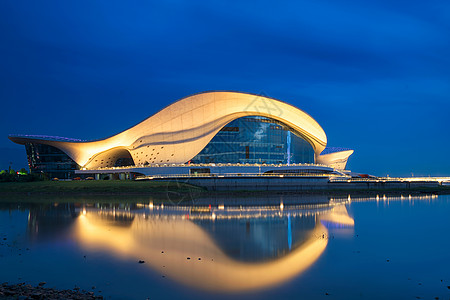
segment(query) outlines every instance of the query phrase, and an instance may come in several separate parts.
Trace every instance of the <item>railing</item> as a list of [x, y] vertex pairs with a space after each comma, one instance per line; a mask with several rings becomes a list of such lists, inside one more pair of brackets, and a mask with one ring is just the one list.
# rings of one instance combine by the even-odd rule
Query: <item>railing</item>
[[341, 178], [337, 178], [337, 177], [330, 180], [333, 182], [397, 182], [412, 182], [416, 181], [437, 182], [445, 182], [450, 181], [450, 177], [388, 177], [366, 178], [347, 178], [349, 179]]
[[326, 165], [320, 164], [308, 164], [310, 163], [302, 164], [288, 164], [290, 165], [284, 164], [247, 164], [249, 163], [242, 164], [214, 163], [210, 164], [155, 164], [143, 165], [143, 164], [131, 166], [111, 167], [99, 167], [94, 170], [109, 170], [124, 169], [147, 168], [173, 167], [303, 167], [307, 166], [314, 167], [324, 167], [332, 169], [332, 168]]
[[324, 178], [328, 178], [336, 176], [343, 176], [341, 175], [332, 174], [304, 173], [296, 173], [276, 174], [272, 173], [268, 174], [264, 173], [225, 173], [221, 174], [180, 174], [154, 175], [138, 176], [134, 179], [139, 180], [157, 179], [178, 178], [224, 178], [237, 177], [241, 178], [254, 177], [268, 177], [272, 178], [295, 177], [307, 177]]

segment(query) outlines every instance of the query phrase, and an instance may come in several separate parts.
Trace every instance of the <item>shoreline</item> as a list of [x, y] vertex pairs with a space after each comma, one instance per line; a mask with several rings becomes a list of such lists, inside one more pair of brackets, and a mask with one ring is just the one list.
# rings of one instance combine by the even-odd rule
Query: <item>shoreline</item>
[[47, 288], [43, 286], [47, 283], [43, 282], [40, 283], [36, 286], [24, 283], [10, 284], [6, 282], [0, 285], [0, 298], [3, 299], [71, 299], [78, 299], [82, 300], [95, 299], [103, 299], [104, 296], [96, 295], [92, 292], [78, 289], [80, 288], [75, 288], [71, 290], [67, 289], [63, 290], [54, 288]]
[[418, 195], [427, 194], [446, 195], [450, 194], [450, 186], [426, 187], [414, 187], [409, 189], [387, 188], [372, 188], [360, 189], [356, 188], [322, 189], [307, 189], [300, 191], [281, 190], [265, 191], [261, 190], [253, 191], [245, 190], [217, 191], [213, 191], [186, 183], [174, 182], [152, 181], [141, 182], [131, 181], [76, 181], [64, 182], [43, 181], [39, 182], [4, 182], [0, 183], [0, 201], [21, 199], [21, 200], [38, 198], [71, 197], [86, 197], [87, 199], [91, 197], [104, 197], [106, 201], [112, 196], [120, 198], [135, 197], [138, 202], [140, 198], [151, 197], [156, 200], [192, 198], [205, 197], [230, 196], [237, 196], [242, 197], [263, 195], [303, 195], [358, 196], [374, 196], [382, 194], [391, 195]]

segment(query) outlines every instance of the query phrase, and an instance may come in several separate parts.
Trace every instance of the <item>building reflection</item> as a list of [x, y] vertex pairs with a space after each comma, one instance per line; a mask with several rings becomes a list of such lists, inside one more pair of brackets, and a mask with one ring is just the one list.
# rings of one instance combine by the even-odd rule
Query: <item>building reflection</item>
[[[38, 238], [41, 233], [42, 224], [55, 222], [54, 231], [63, 231], [81, 247], [88, 251], [103, 252], [124, 260], [145, 261], [144, 266], [166, 277], [193, 288], [215, 291], [234, 292], [267, 288], [287, 281], [307, 270], [322, 254], [328, 243], [328, 228], [352, 228], [354, 224], [353, 220], [347, 213], [345, 202], [337, 203], [320, 201], [321, 204], [306, 204], [299, 206], [286, 206], [282, 202], [275, 206], [234, 206], [228, 207], [224, 205], [172, 207], [150, 203], [144, 205], [124, 206], [99, 204], [90, 207], [70, 204], [62, 213], [55, 212], [63, 209], [55, 206], [48, 207], [44, 210], [30, 212], [29, 226], [31, 235]], [[56, 229], [60, 221], [54, 222], [55, 217], [65, 221], [62, 229]]]
[[40, 241], [60, 239], [65, 239], [67, 231], [70, 229], [79, 214], [76, 210], [74, 203], [53, 203], [51, 204], [46, 204], [42, 205], [36, 204], [30, 204], [30, 208], [28, 218], [27, 234], [32, 241]]

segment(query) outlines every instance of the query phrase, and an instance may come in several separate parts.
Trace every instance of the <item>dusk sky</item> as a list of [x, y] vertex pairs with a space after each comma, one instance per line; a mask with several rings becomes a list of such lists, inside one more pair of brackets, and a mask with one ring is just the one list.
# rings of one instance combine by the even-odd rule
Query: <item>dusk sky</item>
[[0, 88], [1, 110], [0, 143], [0, 169], [27, 167], [25, 148], [8, 140], [8, 134], [40, 134], [86, 139], [99, 139], [118, 133], [136, 124], [177, 100], [195, 93], [212, 90], [232, 90], [266, 95], [289, 103], [307, 112], [321, 125], [328, 137], [328, 146], [353, 148], [356, 152], [350, 157], [347, 168], [357, 172], [393, 176], [450, 176], [450, 1], [295, 1], [91, 1], [5, 1], [0, 1]]

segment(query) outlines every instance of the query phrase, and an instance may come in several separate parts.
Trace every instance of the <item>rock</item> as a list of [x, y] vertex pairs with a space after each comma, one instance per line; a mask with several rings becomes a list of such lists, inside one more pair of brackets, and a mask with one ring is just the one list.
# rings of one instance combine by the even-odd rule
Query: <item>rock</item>
[[190, 257], [187, 257], [187, 260], [190, 260]]
[[42, 286], [46, 284], [46, 282], [41, 282], [37, 285], [41, 287]]
[[139, 260], [139, 262], [137, 263], [142, 264], [146, 262], [143, 260]]
[[201, 259], [202, 258], [198, 258], [199, 262]]

